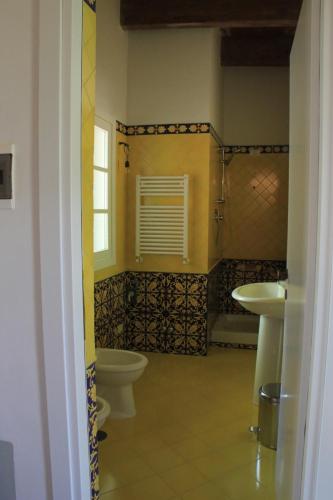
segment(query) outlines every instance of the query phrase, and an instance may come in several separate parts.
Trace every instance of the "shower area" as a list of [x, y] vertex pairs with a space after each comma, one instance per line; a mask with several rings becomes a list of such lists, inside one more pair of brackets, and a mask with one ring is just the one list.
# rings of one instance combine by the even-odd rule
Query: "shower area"
[[273, 281], [286, 278], [286, 253], [288, 206], [288, 145], [252, 145], [242, 146], [232, 145], [220, 147], [220, 197], [218, 201], [222, 218], [221, 259], [217, 272], [217, 316], [211, 331], [211, 341], [225, 347], [256, 348], [259, 317], [248, 313], [231, 296], [232, 290], [246, 283]]

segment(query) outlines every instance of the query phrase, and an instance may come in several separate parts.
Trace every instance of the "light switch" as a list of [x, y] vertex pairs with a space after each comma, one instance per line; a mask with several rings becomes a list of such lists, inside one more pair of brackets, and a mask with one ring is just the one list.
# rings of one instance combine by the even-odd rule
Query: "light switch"
[[7, 208], [14, 208], [14, 166], [14, 149], [13, 145], [0, 145], [0, 209]]

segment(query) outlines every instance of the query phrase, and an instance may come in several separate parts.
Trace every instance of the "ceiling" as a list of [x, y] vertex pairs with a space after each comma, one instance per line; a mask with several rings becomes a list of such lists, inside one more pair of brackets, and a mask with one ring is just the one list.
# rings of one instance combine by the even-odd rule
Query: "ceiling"
[[290, 52], [301, 6], [303, 0], [163, 0], [121, 0], [121, 25], [125, 30], [144, 29], [167, 29], [183, 27], [221, 27], [222, 38], [221, 45], [221, 62], [223, 66], [288, 66]]

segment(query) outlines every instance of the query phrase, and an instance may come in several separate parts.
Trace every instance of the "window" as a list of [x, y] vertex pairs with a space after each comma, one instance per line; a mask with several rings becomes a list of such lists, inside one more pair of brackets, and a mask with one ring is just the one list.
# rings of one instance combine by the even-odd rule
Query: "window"
[[115, 192], [114, 188], [115, 180], [114, 156], [115, 150], [115, 127], [110, 123], [96, 117], [94, 131], [94, 162], [93, 195], [94, 225], [94, 244], [95, 270], [101, 269], [115, 264]]

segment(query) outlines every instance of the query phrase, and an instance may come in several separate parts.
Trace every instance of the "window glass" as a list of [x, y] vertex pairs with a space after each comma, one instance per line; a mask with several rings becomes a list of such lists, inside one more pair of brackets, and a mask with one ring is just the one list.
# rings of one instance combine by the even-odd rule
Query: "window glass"
[[114, 168], [116, 144], [116, 121], [108, 121], [96, 116], [94, 131], [93, 200], [94, 243], [94, 262], [95, 270], [103, 269], [115, 264], [115, 238], [116, 234], [115, 227], [116, 222], [115, 217], [115, 186], [116, 172]]
[[108, 224], [108, 214], [94, 213], [94, 252], [100, 252], [108, 250], [109, 246], [109, 242], [108, 241], [109, 237]]
[[99, 171], [101, 170], [94, 169], [94, 210], [108, 210], [109, 186], [109, 176], [107, 172]]
[[102, 168], [108, 168], [108, 139], [109, 141], [108, 135], [109, 135], [108, 131], [96, 125], [95, 124], [94, 135], [94, 166]]

